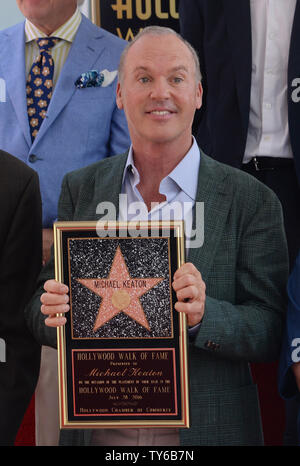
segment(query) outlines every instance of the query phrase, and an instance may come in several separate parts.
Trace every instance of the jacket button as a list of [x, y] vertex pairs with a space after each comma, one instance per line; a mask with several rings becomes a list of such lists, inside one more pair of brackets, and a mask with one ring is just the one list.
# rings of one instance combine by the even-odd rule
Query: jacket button
[[210, 349], [215, 350], [220, 348], [220, 345], [210, 340], [207, 340], [205, 343], [205, 347]]
[[29, 158], [29, 162], [33, 163], [37, 161], [37, 159], [38, 159], [36, 155], [32, 154], [30, 154]]

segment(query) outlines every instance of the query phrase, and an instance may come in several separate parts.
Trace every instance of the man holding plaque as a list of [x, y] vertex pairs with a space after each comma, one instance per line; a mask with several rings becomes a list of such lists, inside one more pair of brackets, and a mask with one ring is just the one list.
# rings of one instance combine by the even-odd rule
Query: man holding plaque
[[[62, 431], [61, 443], [76, 445], [259, 445], [263, 443], [257, 393], [247, 364], [252, 361], [267, 361], [277, 357], [280, 347], [285, 304], [285, 289], [288, 273], [287, 250], [280, 205], [275, 195], [267, 188], [248, 175], [210, 159], [200, 150], [192, 137], [191, 129], [195, 110], [201, 107], [202, 90], [198, 59], [192, 48], [173, 31], [165, 28], [152, 27], [144, 29], [128, 46], [120, 61], [117, 106], [125, 111], [132, 143], [129, 153], [103, 161], [65, 176], [59, 204], [59, 220], [71, 221], [86, 220], [98, 220], [101, 204], [110, 201], [116, 206], [116, 220], [124, 219], [135, 201], [145, 205], [146, 221], [154, 209], [159, 209], [164, 220], [164, 208], [174, 202], [192, 205], [195, 215], [198, 203], [204, 203], [204, 241], [197, 241], [201, 229], [194, 214], [193, 224], [186, 227], [187, 250], [187, 262], [174, 273], [172, 285], [177, 297], [175, 309], [186, 314], [189, 330], [191, 425], [190, 429], [111, 429]], [[27, 310], [27, 319], [30, 327], [41, 343], [56, 346], [56, 327], [65, 324], [67, 318], [56, 315], [69, 311], [68, 287], [53, 280], [54, 273], [53, 262], [49, 262], [40, 277], [40, 287]], [[119, 194], [127, 194], [128, 212], [123, 204], [117, 205]], [[193, 237], [191, 228], [198, 225]]]

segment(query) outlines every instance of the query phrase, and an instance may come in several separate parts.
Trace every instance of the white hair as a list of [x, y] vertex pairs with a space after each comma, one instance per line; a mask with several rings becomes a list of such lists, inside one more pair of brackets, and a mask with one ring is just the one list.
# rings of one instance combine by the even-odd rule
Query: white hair
[[123, 51], [120, 59], [118, 73], [120, 82], [122, 78], [124, 63], [128, 52], [132, 45], [140, 38], [146, 35], [167, 35], [172, 34], [176, 37], [183, 43], [184, 43], [192, 55], [195, 66], [195, 75], [197, 81], [201, 81], [202, 77], [200, 69], [199, 59], [197, 53], [190, 43], [187, 41], [179, 34], [174, 30], [170, 28], [158, 26], [154, 26], [149, 26], [143, 29], [136, 35], [132, 41], [130, 41]]

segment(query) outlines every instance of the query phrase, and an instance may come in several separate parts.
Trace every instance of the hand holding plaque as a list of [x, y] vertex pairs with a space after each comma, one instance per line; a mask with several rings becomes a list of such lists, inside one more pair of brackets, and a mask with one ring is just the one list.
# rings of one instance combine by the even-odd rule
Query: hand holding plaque
[[175, 304], [175, 309], [179, 312], [184, 312], [187, 317], [187, 322], [190, 327], [194, 326], [201, 322], [204, 313], [205, 303], [205, 293], [206, 287], [201, 275], [201, 274], [192, 263], [185, 263], [174, 273], [174, 280], [172, 286], [176, 293], [177, 301]]
[[70, 308], [68, 303], [69, 301], [69, 295], [68, 297], [69, 290], [68, 286], [61, 283], [53, 279], [51, 280], [47, 280], [44, 285], [45, 292], [41, 296], [41, 311], [43, 314], [48, 316], [45, 320], [45, 324], [50, 327], [58, 327], [66, 324], [66, 320], [64, 314], [69, 311]]
[[[55, 244], [56, 280], [48, 280], [44, 286], [45, 292], [41, 297], [41, 310], [47, 317], [44, 324], [58, 328], [60, 403], [61, 428], [90, 427], [94, 428], [115, 427], [164, 427], [189, 427], [186, 323], [184, 314], [202, 317], [199, 297], [201, 286], [194, 286], [197, 276], [194, 266], [183, 267], [183, 233], [182, 222], [172, 222], [169, 236], [150, 237], [149, 222], [141, 222], [144, 226], [143, 237], [131, 237], [124, 235], [127, 225], [117, 223], [117, 236], [103, 238], [95, 235], [95, 222], [60, 222], [55, 225]], [[180, 309], [175, 310], [176, 295], [172, 285], [172, 278], [177, 269], [178, 273], [174, 285], [177, 291]], [[190, 299], [191, 303], [185, 303], [186, 298]]]
[[[197, 325], [203, 318], [205, 303], [205, 285], [200, 273], [192, 263], [183, 264], [175, 273], [172, 285], [176, 293], [177, 301], [174, 306], [177, 311], [187, 314], [187, 322], [189, 326]], [[48, 316], [44, 323], [51, 327], [57, 327], [66, 324], [66, 317], [57, 317], [57, 314], [63, 314], [69, 311], [69, 298], [68, 294], [69, 290], [67, 286], [54, 280], [49, 280], [45, 282], [44, 288], [46, 292], [41, 297], [42, 306], [41, 307], [41, 312]], [[113, 292], [111, 295], [111, 302], [115, 310], [113, 314], [126, 310], [131, 301], [130, 294], [126, 291], [122, 289]], [[89, 285], [94, 292], [101, 294], [97, 286]], [[82, 279], [82, 283], [89, 288], [88, 282]], [[141, 324], [147, 327], [148, 325], [143, 318]], [[104, 317], [100, 317], [100, 323]], [[121, 287], [119, 283], [116, 288]], [[105, 284], [102, 288], [106, 288]]]

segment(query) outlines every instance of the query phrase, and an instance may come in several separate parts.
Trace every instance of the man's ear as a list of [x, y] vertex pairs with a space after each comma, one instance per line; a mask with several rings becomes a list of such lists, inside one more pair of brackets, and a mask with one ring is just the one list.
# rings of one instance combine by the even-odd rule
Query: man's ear
[[200, 109], [202, 105], [203, 90], [200, 80], [197, 85], [197, 89], [196, 94], [197, 92], [196, 101], [196, 108], [199, 109]]
[[123, 109], [122, 95], [121, 90], [121, 86], [119, 81], [117, 85], [116, 96], [116, 103], [119, 110]]

